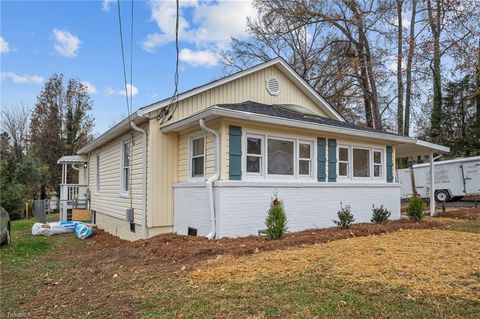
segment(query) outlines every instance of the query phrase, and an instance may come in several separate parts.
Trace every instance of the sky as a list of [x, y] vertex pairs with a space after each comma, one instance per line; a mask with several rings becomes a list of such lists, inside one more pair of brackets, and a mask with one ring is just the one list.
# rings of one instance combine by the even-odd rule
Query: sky
[[[117, 0], [91, 1], [2, 1], [0, 5], [0, 104], [2, 108], [14, 108], [22, 104], [32, 108], [46, 80], [54, 73], [62, 73], [66, 79], [74, 78], [86, 84], [94, 102], [91, 114], [95, 119], [95, 135], [104, 132], [127, 114], [121, 53]], [[246, 18], [256, 14], [249, 1], [192, 1], [180, 1], [179, 45], [180, 49], [179, 88], [180, 92], [224, 76], [224, 70], [219, 64], [219, 52], [229, 46], [231, 37], [246, 39]], [[131, 84], [133, 99], [133, 110], [170, 96], [174, 91], [175, 53], [175, 1], [134, 1], [133, 80]], [[131, 1], [121, 1], [122, 20], [126, 53], [127, 73], [130, 65], [130, 47]]]

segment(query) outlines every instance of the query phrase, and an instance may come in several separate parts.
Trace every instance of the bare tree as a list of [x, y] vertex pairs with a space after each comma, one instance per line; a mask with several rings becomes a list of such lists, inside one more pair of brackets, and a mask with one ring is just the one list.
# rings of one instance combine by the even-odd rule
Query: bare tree
[[403, 73], [402, 69], [403, 59], [403, 0], [396, 0], [397, 19], [398, 23], [397, 38], [397, 130], [398, 134], [403, 134], [404, 118], [404, 104], [403, 100], [404, 96], [403, 79]]
[[406, 72], [406, 85], [405, 100], [404, 123], [403, 134], [409, 137], [410, 131], [410, 121], [412, 98], [412, 66], [415, 52], [416, 40], [416, 36], [415, 29], [417, 13], [417, 0], [412, 0], [411, 3], [410, 28], [409, 32], [408, 47], [406, 67], [405, 74]]
[[21, 159], [27, 150], [28, 141], [29, 123], [31, 110], [23, 104], [16, 108], [3, 109], [0, 114], [0, 130], [8, 135], [8, 144], [17, 161]]
[[[255, 5], [261, 16], [259, 25], [269, 27], [273, 25], [274, 29], [262, 28], [249, 28], [255, 39], [254, 41], [235, 42], [233, 49], [237, 54], [229, 54], [225, 60], [230, 63], [238, 59], [267, 59], [286, 49], [275, 40], [280, 38], [291, 37], [296, 40], [303, 30], [309, 46], [298, 46], [306, 41], [290, 41], [296, 45], [287, 47], [301, 48], [303, 47], [312, 48], [310, 58], [304, 54], [294, 54], [295, 59], [286, 59], [322, 94], [335, 92], [334, 99], [339, 104], [352, 97], [362, 103], [362, 110], [368, 127], [382, 128], [379, 91], [377, 87], [381, 73], [381, 58], [384, 53], [381, 45], [377, 46], [374, 38], [382, 33], [380, 25], [390, 5], [385, 1], [368, 1], [358, 2], [347, 0], [341, 0], [326, 2], [295, 0], [256, 0]], [[307, 30], [318, 30], [314, 33]]]

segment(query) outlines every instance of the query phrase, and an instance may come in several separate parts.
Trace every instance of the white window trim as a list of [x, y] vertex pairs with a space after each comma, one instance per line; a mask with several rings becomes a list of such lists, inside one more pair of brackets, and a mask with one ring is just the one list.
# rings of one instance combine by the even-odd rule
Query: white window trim
[[[203, 180], [205, 179], [206, 167], [206, 162], [207, 138], [205, 132], [201, 131], [193, 133], [188, 136], [188, 176], [187, 180], [190, 181], [198, 181]], [[203, 158], [204, 156], [203, 167], [203, 176], [193, 176], [193, 167], [192, 163], [193, 157], [193, 141], [200, 138], [204, 138], [204, 149]]]
[[[129, 138], [122, 140], [122, 141], [120, 145], [121, 150], [120, 153], [121, 157], [120, 162], [120, 196], [123, 197], [127, 197], [131, 196], [129, 190], [125, 190], [124, 167], [125, 169], [124, 162], [124, 145], [130, 143], [130, 147], [133, 147], [132, 142], [131, 144], [130, 138]], [[130, 158], [129, 173], [131, 176], [130, 171], [131, 171], [132, 167], [131, 159]], [[131, 185], [130, 177], [129, 175], [129, 181]]]
[[[279, 134], [255, 130], [242, 130], [242, 180], [257, 181], [266, 181], [264, 180], [273, 181], [277, 180], [280, 181], [306, 181], [310, 182], [316, 180], [317, 169], [316, 160], [317, 153], [315, 140], [316, 139], [302, 136], [285, 134]], [[293, 154], [294, 158], [294, 174], [290, 175], [268, 174], [268, 139], [276, 139], [294, 142]], [[261, 137], [263, 142], [262, 149], [262, 156], [263, 154], [262, 163], [261, 174], [255, 173], [246, 173], [247, 137]], [[304, 175], [299, 175], [298, 168], [298, 161], [299, 163], [298, 153], [299, 143], [311, 143], [311, 169], [310, 176]]]
[[[301, 139], [297, 141], [297, 153], [298, 155], [296, 159], [297, 160], [297, 164], [298, 170], [297, 168], [298, 178], [301, 179], [312, 179], [312, 174], [314, 166], [313, 158], [314, 156], [313, 152], [314, 146], [314, 145], [313, 141]], [[308, 158], [301, 158], [300, 155], [300, 144], [306, 144], [310, 145], [310, 157]], [[300, 174], [300, 162], [301, 160], [305, 161], [309, 160], [309, 173], [308, 175], [302, 174]]]
[[[264, 169], [266, 164], [265, 159], [265, 136], [263, 135], [254, 134], [246, 133], [245, 136], [245, 141], [242, 145], [242, 154], [245, 154], [245, 160], [243, 160], [243, 155], [242, 158], [242, 171], [246, 173], [245, 174], [246, 176], [250, 176], [263, 177], [264, 175]], [[261, 153], [260, 155], [256, 154], [248, 154], [248, 138], [256, 138], [261, 139]], [[247, 172], [247, 156], [260, 157], [260, 172]]]
[[[380, 164], [375, 164], [374, 159], [374, 155], [372, 152], [372, 166], [373, 170], [372, 173], [372, 177], [376, 180], [384, 180], [386, 173], [385, 157], [385, 153], [383, 149], [377, 148], [373, 148], [373, 152], [379, 152], [380, 154], [381, 159]], [[381, 165], [380, 174], [380, 176], [376, 177], [374, 175], [374, 171], [375, 165]]]
[[[336, 166], [337, 174], [337, 178], [343, 182], [377, 182], [381, 181], [386, 182], [386, 156], [385, 158], [386, 151], [386, 147], [376, 145], [372, 145], [361, 143], [355, 143], [342, 141], [338, 141], [338, 144], [336, 150], [337, 162]], [[369, 150], [369, 157], [370, 177], [353, 177], [353, 148], [364, 149]], [[349, 158], [348, 177], [339, 175], [339, 147], [347, 148], [349, 151]], [[374, 177], [373, 168], [374, 170], [373, 155], [373, 151], [381, 152], [382, 160], [382, 170], [381, 168], [382, 176], [380, 177]]]
[[[372, 148], [363, 146], [352, 145], [352, 149], [351, 152], [352, 156], [351, 163], [352, 163], [351, 168], [351, 175], [353, 179], [361, 181], [365, 181], [372, 180], [373, 174], [372, 170], [373, 166], [372, 165], [373, 155]], [[369, 155], [368, 154], [369, 163], [368, 161], [369, 172], [369, 176], [365, 177], [362, 177], [354, 176], [354, 149], [363, 150], [367, 150]]]
[[[298, 159], [297, 155], [298, 155], [297, 149], [298, 139], [294, 139], [286, 137], [274, 136], [268, 136], [267, 134], [265, 141], [266, 141], [265, 164], [266, 162], [265, 173], [266, 178], [271, 179], [297, 179], [298, 177]], [[278, 140], [282, 141], [293, 142], [293, 155], [292, 153], [293, 159], [293, 174], [291, 175], [273, 174], [269, 174], [268, 171], [268, 141], [269, 139]]]
[[[337, 178], [339, 179], [346, 180], [351, 179], [350, 168], [351, 170], [352, 162], [351, 145], [342, 144], [338, 144], [336, 152], [337, 152], [336, 156], [337, 160], [337, 168], [336, 166], [337, 172]], [[347, 151], [348, 161], [340, 161], [340, 148], [347, 149]], [[347, 175], [340, 175], [339, 173], [339, 169], [340, 163], [347, 163]]]
[[96, 152], [95, 155], [95, 161], [94, 170], [95, 168], [94, 175], [94, 191], [98, 193], [99, 191], [100, 193], [100, 152]]

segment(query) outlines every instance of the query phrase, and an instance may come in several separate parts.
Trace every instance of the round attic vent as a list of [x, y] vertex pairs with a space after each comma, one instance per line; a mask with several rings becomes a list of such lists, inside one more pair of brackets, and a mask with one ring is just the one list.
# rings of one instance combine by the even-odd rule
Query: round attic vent
[[280, 84], [278, 79], [272, 76], [271, 76], [267, 78], [266, 83], [266, 88], [270, 95], [274, 95], [275, 96], [279, 94], [280, 92]]

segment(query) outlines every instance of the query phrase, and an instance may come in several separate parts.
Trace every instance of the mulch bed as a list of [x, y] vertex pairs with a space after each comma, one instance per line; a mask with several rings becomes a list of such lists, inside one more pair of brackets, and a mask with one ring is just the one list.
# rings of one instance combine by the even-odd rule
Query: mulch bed
[[458, 208], [453, 211], [445, 212], [446, 213], [441, 212], [436, 215], [435, 217], [451, 218], [462, 219], [473, 220], [480, 219], [480, 208]]
[[174, 270], [183, 269], [194, 263], [220, 255], [227, 254], [235, 256], [243, 256], [263, 251], [276, 250], [328, 242], [352, 237], [367, 236], [390, 233], [402, 229], [416, 229], [439, 228], [443, 224], [431, 221], [415, 223], [407, 220], [390, 221], [385, 224], [371, 224], [363, 223], [355, 224], [345, 230], [335, 227], [302, 231], [288, 234], [283, 240], [269, 241], [265, 237], [253, 236], [238, 238], [226, 238], [215, 240], [209, 240], [203, 237], [184, 236], [173, 234], [165, 234], [156, 236], [149, 239], [132, 242], [125, 241], [101, 231], [88, 240], [89, 249], [91, 253], [109, 257], [121, 256], [122, 264], [130, 260], [138, 265], [159, 264], [172, 266]]

